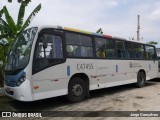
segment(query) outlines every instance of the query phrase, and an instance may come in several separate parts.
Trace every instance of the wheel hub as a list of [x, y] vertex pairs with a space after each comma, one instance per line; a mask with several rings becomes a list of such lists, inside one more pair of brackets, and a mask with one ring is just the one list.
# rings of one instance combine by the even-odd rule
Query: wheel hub
[[81, 96], [83, 91], [82, 86], [78, 84], [75, 84], [72, 89], [73, 95], [79, 97], [77, 96]]

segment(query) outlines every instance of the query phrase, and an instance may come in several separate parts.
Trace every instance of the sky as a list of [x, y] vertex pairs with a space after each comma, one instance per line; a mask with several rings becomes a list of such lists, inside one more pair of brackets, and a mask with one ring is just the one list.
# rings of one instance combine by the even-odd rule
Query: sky
[[[32, 2], [27, 6], [25, 16], [25, 20], [29, 16], [33, 9], [41, 2], [42, 7], [39, 13], [34, 17], [30, 26], [45, 25], [58, 25], [68, 27], [75, 28], [88, 31], [95, 32], [101, 27], [105, 35], [106, 34], [127, 39], [132, 39], [133, 37], [136, 41], [137, 29], [137, 15], [140, 15], [140, 37], [141, 41], [145, 43], [149, 41], [155, 41], [159, 44], [155, 46], [160, 48], [160, 0], [32, 0]], [[7, 0], [0, 0], [0, 8], [5, 5], [6, 5], [10, 13], [13, 17], [16, 22], [17, 20], [18, 13], [19, 7], [19, 3], [18, 5], [17, 0], [13, 0], [14, 2], [8, 4]]]

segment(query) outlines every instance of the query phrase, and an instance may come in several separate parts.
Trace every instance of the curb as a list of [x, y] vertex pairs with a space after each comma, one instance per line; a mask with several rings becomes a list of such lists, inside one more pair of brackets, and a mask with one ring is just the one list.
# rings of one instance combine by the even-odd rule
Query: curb
[[0, 94], [4, 94], [4, 88], [0, 88]]

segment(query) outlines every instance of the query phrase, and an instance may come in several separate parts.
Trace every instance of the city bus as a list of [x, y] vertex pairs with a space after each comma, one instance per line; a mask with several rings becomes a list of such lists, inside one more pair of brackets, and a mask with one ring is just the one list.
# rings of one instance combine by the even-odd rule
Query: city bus
[[66, 27], [56, 26], [40, 26], [38, 27], [34, 27], [27, 29], [16, 37], [8, 55], [5, 70], [4, 89], [7, 96], [11, 97], [20, 101], [34, 101], [63, 95], [67, 96], [68, 100], [72, 102], [78, 102], [83, 100], [88, 97], [91, 90], [93, 90], [116, 86], [133, 83], [139, 87], [145, 86], [146, 81], [154, 78], [158, 77], [158, 63], [155, 46], [134, 41], [130, 41], [125, 39], [103, 34], [94, 33], [90, 32]]

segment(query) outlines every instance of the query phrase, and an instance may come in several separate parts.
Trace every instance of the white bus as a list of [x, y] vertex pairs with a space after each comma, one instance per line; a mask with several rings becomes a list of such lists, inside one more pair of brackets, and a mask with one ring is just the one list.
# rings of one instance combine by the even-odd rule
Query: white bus
[[58, 26], [41, 26], [39, 27], [35, 27], [25, 30], [22, 34], [18, 35], [13, 44], [9, 53], [7, 63], [6, 62], [5, 74], [4, 87], [6, 95], [18, 100], [23, 101], [33, 101], [59, 96], [66, 95], [68, 99], [72, 102], [78, 102], [89, 96], [89, 91], [104, 88], [132, 83], [136, 83], [138, 87], [143, 87], [147, 80], [158, 77], [158, 62], [156, 52], [156, 50], [154, 46], [110, 36], [70, 28]]

